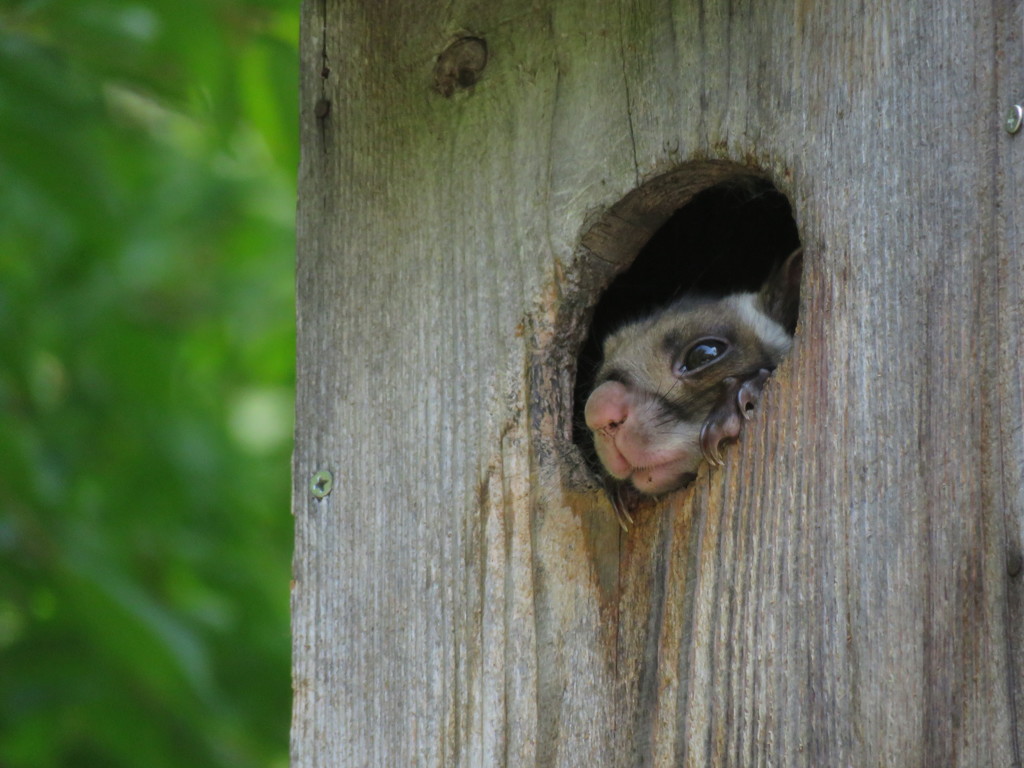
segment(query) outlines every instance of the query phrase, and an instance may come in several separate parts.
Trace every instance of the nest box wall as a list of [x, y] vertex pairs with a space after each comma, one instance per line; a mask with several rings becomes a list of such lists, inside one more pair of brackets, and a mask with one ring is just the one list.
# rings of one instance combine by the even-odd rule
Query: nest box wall
[[[298, 387], [293, 509], [295, 520], [293, 765], [297, 766], [1010, 765], [1020, 762], [1024, 600], [1021, 573], [1024, 460], [1021, 224], [1024, 145], [1002, 129], [1002, 109], [1024, 94], [1018, 6], [868, 1], [855, 8], [796, 3], [520, 1], [473, 2], [306, 0], [303, 9], [300, 196], [298, 216]], [[789, 202], [806, 253], [802, 305], [794, 351], [772, 378], [752, 423], [721, 469], [702, 468], [692, 488], [648, 504], [635, 530], [623, 535], [573, 436], [576, 365], [599, 297], [678, 206], [740, 170], [765, 179]]]

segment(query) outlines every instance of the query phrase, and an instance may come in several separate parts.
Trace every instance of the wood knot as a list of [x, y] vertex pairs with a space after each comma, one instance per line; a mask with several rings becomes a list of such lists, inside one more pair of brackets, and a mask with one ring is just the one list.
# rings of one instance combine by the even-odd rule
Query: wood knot
[[1007, 573], [1011, 578], [1015, 578], [1019, 577], [1024, 569], [1024, 557], [1020, 551], [1016, 549], [1011, 549], [1007, 555]]
[[446, 98], [452, 96], [456, 90], [468, 88], [477, 83], [487, 63], [488, 55], [486, 42], [480, 37], [462, 37], [451, 44], [439, 55], [434, 71], [435, 89]]

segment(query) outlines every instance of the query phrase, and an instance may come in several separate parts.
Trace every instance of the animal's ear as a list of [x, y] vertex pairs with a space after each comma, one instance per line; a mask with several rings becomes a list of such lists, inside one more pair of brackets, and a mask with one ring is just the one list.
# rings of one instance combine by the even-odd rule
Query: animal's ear
[[759, 292], [759, 300], [762, 310], [792, 333], [795, 329], [799, 307], [800, 284], [803, 264], [802, 248], [798, 248], [783, 260], [773, 271]]

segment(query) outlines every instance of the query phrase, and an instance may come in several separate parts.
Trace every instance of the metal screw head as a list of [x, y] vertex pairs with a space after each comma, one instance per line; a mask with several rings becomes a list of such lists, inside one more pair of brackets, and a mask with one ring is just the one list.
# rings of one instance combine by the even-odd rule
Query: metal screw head
[[1015, 103], [1008, 111], [1004, 120], [1004, 126], [1006, 131], [1010, 134], [1016, 134], [1021, 128], [1023, 122], [1024, 124], [1024, 106]]
[[333, 476], [331, 472], [327, 470], [320, 470], [313, 474], [310, 481], [310, 490], [313, 496], [318, 499], [322, 499], [331, 493], [333, 486]]

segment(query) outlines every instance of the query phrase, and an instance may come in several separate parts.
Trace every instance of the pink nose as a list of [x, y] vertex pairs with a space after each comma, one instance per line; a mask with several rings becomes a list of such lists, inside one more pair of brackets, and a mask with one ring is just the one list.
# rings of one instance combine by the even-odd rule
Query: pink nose
[[624, 384], [614, 381], [608, 381], [596, 388], [589, 397], [585, 407], [585, 418], [587, 426], [593, 431], [597, 431], [616, 427], [625, 422], [629, 415], [631, 404], [629, 391]]

